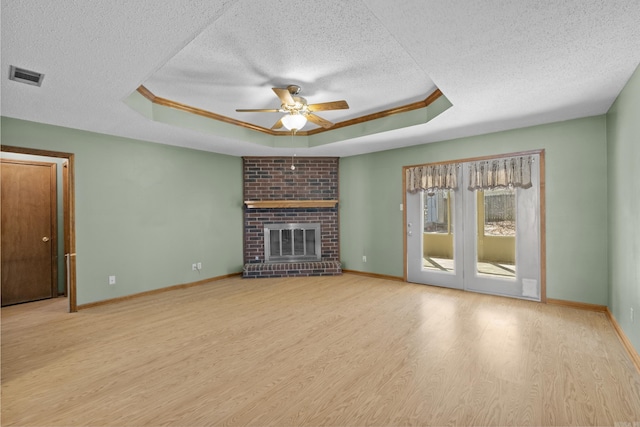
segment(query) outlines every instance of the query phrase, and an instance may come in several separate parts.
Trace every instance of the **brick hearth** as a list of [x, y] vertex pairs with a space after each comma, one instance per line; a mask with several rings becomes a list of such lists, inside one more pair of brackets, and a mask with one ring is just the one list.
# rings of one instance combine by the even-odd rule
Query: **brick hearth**
[[[338, 206], [330, 203], [329, 207], [292, 207], [250, 208], [245, 205], [244, 216], [244, 261], [243, 278], [325, 275], [338, 275], [342, 273], [340, 265], [338, 223]], [[285, 201], [338, 200], [338, 158], [294, 158], [296, 169], [291, 171], [291, 157], [247, 157], [243, 159], [244, 169], [244, 200], [256, 202], [267, 201]], [[264, 244], [264, 225], [275, 223], [321, 223], [321, 262], [265, 263]]]
[[253, 263], [245, 264], [243, 271], [243, 277], [248, 278], [283, 277], [290, 276], [324, 276], [337, 275], [342, 274], [340, 262], [336, 261], [323, 261], [319, 262], [276, 263]]

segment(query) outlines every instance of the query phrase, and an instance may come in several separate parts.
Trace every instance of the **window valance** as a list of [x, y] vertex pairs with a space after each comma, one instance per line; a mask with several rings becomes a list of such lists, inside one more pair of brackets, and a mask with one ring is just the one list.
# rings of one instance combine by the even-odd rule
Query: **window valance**
[[505, 188], [520, 187], [524, 189], [532, 187], [531, 174], [531, 170], [532, 156], [522, 156], [476, 161], [469, 163], [470, 176], [468, 189], [472, 191], [499, 188]]
[[415, 193], [419, 191], [423, 191], [432, 192], [439, 189], [448, 189], [455, 190], [458, 188], [457, 177], [457, 170], [460, 164], [454, 163], [442, 164], [419, 166], [406, 169], [406, 182], [407, 192], [411, 193]]

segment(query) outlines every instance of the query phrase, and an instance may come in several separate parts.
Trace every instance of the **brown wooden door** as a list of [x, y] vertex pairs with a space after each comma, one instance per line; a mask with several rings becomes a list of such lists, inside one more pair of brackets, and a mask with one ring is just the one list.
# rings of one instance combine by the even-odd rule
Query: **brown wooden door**
[[32, 162], [2, 159], [1, 168], [1, 306], [49, 298], [57, 295], [56, 199], [56, 163]]

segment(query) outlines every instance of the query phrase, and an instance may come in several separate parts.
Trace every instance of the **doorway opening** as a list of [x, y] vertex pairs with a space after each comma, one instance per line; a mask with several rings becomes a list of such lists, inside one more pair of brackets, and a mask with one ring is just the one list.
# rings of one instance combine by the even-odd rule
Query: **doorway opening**
[[68, 312], [77, 312], [76, 285], [76, 253], [75, 230], [75, 199], [74, 182], [75, 171], [74, 154], [70, 153], [11, 146], [3, 145], [0, 149], [3, 153], [12, 153], [33, 156], [47, 157], [57, 159], [67, 159], [63, 167], [62, 180], [63, 230], [62, 236], [64, 251], [64, 273], [63, 278], [64, 284], [64, 293], [68, 298]]

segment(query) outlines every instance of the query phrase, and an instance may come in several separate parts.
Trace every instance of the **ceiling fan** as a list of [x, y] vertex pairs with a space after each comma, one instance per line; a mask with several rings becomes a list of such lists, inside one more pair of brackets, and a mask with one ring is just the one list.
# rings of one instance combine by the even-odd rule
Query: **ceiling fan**
[[285, 88], [271, 88], [282, 102], [280, 109], [236, 109], [237, 112], [278, 112], [286, 114], [274, 124], [271, 129], [279, 129], [284, 127], [290, 130], [299, 130], [305, 125], [308, 120], [326, 129], [332, 127], [333, 123], [313, 113], [319, 111], [336, 110], [349, 108], [348, 103], [344, 100], [314, 104], [308, 104], [306, 99], [298, 95], [301, 89], [298, 85], [290, 85]]

